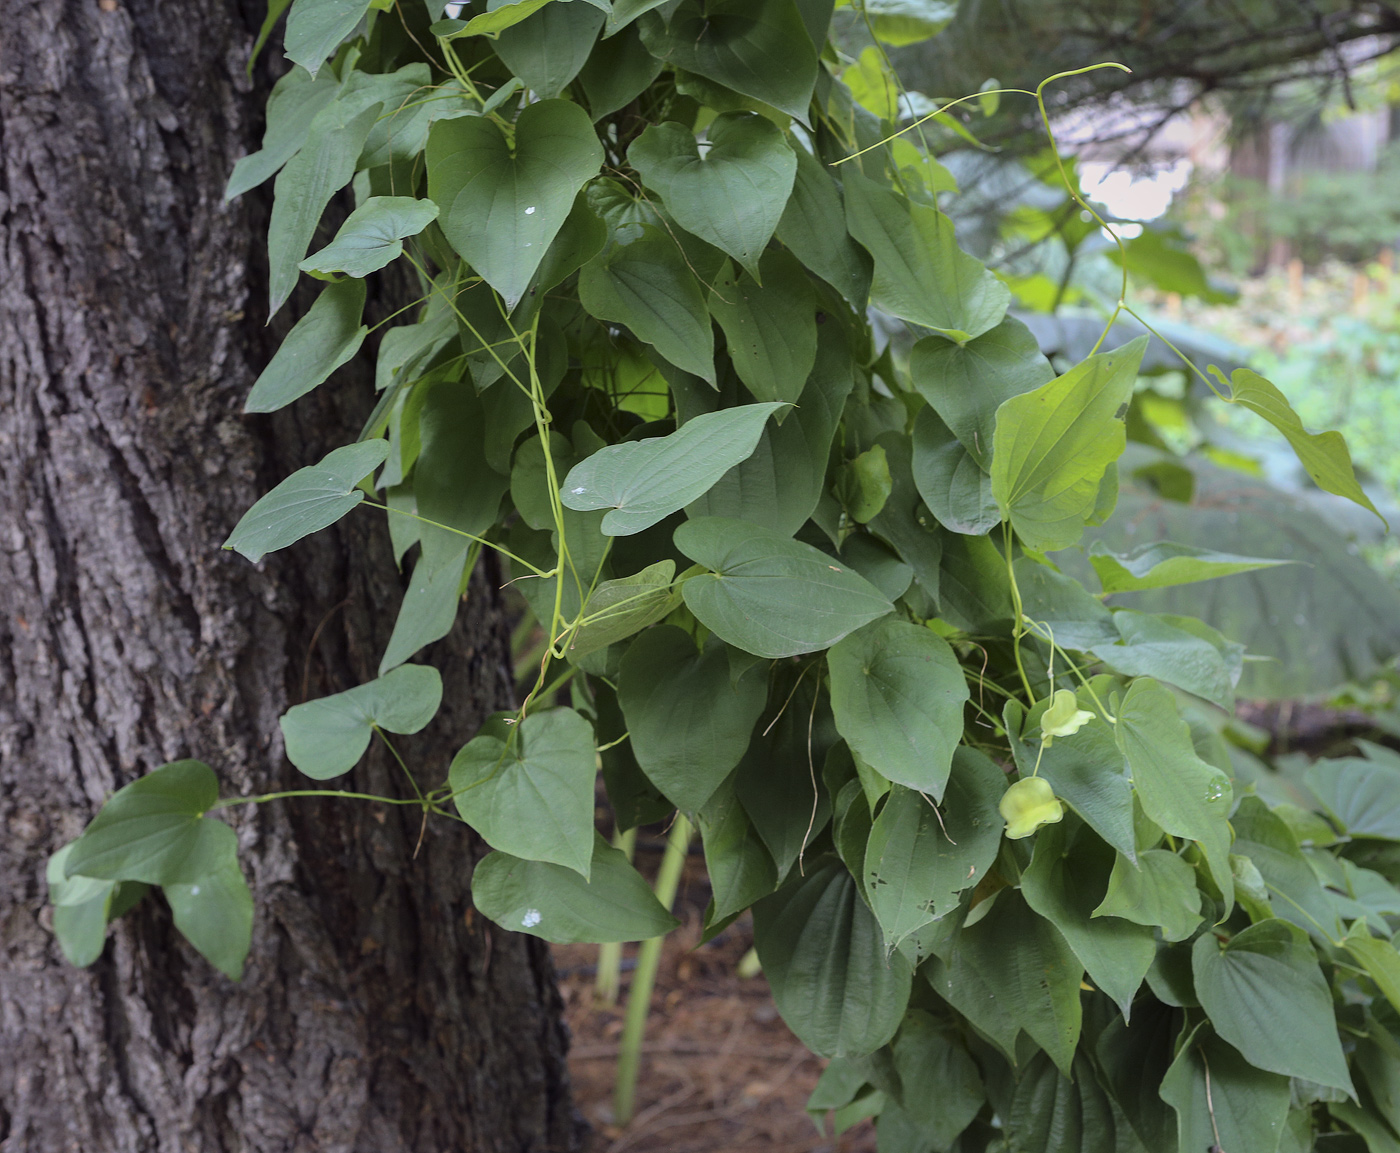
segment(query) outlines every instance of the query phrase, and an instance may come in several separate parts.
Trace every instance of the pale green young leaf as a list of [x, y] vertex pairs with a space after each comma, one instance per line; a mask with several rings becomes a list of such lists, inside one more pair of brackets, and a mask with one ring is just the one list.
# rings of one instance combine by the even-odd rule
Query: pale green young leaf
[[333, 450], [316, 465], [300, 469], [259, 500], [243, 517], [223, 545], [256, 562], [268, 553], [283, 548], [335, 522], [364, 499], [364, 494], [355, 486], [388, 456], [389, 444], [384, 440], [369, 440]]
[[754, 906], [754, 942], [777, 1007], [787, 1025], [813, 1052], [830, 1057], [872, 1053], [892, 1038], [902, 1020], [911, 985], [911, 970], [901, 954], [886, 955], [879, 927], [857, 892], [857, 885], [840, 861], [832, 860]]
[[513, 310], [573, 207], [575, 196], [597, 171], [605, 156], [587, 115], [579, 105], [562, 100], [545, 100], [527, 106], [515, 123], [513, 143], [508, 142], [501, 128], [491, 118], [473, 117], [437, 121], [428, 133], [427, 157], [429, 197], [441, 207], [440, 227], [450, 244], [504, 299], [507, 310]]
[[313, 77], [302, 67], [294, 67], [274, 85], [266, 110], [266, 122], [261, 149], [236, 161], [225, 190], [225, 200], [230, 200], [270, 179], [306, 143], [314, 117], [338, 94], [340, 82], [333, 72], [327, 71]]
[[794, 0], [713, 0], [703, 5], [697, 0], [683, 0], [666, 21], [649, 11], [639, 26], [644, 43], [653, 55], [680, 69], [700, 75], [805, 121], [818, 73], [817, 54]]
[[1089, 559], [1099, 577], [1105, 593], [1118, 593], [1178, 586], [1240, 573], [1270, 568], [1296, 562], [1243, 556], [1164, 541], [1143, 545], [1125, 554], [1115, 554], [1101, 541], [1095, 541], [1090, 549]]
[[263, 413], [277, 411], [314, 389], [356, 354], [369, 330], [361, 322], [366, 296], [364, 281], [352, 279], [329, 284], [288, 334], [255, 383], [245, 403], [244, 412]]
[[675, 561], [667, 559], [653, 563], [634, 575], [601, 582], [587, 601], [584, 617], [578, 629], [568, 638], [567, 650], [571, 658], [582, 657], [628, 637], [664, 617], [681, 602], [679, 590], [674, 586]]
[[288, 759], [306, 775], [320, 781], [338, 776], [352, 769], [367, 749], [374, 727], [401, 734], [415, 734], [429, 723], [441, 702], [442, 686], [439, 672], [431, 666], [403, 665], [368, 683], [337, 694], [291, 707], [280, 719]]
[[120, 882], [79, 876], [67, 877], [66, 862], [75, 842], [70, 842], [51, 856], [47, 862], [46, 875], [50, 904], [53, 908], [53, 930], [66, 959], [76, 967], [87, 967], [100, 956], [105, 944], [108, 911], [113, 893]]
[[709, 295], [709, 309], [725, 333], [728, 353], [740, 380], [758, 400], [798, 402], [815, 363], [818, 347], [815, 292], [801, 265], [792, 255], [775, 249], [764, 253], [761, 262], [762, 286], [748, 273], [736, 276], [728, 265], [716, 280]]
[[293, 0], [287, 20], [284, 39], [286, 58], [302, 66], [314, 77], [322, 65], [365, 16], [372, 0]]
[[555, 863], [588, 877], [593, 857], [593, 795], [597, 769], [593, 727], [573, 709], [557, 708], [531, 714], [504, 739], [488, 732], [477, 736], [458, 752], [451, 763], [448, 780], [459, 814], [495, 849], [525, 860]]
[[693, 813], [700, 809], [745, 755], [753, 729], [767, 701], [766, 667], [757, 664], [736, 680], [731, 679], [726, 646], [714, 638], [700, 651], [688, 634], [672, 625], [649, 630], [632, 643], [621, 662], [618, 681], [618, 700], [630, 731], [632, 749], [643, 772], [682, 812]]
[[580, 511], [612, 509], [602, 520], [602, 531], [609, 536], [627, 536], [643, 531], [698, 498], [733, 467], [753, 453], [767, 419], [785, 404], [776, 402], [738, 406], [694, 418], [670, 435], [610, 445], [571, 468], [560, 492], [564, 506]]
[[711, 570], [686, 581], [682, 589], [686, 604], [701, 622], [729, 643], [755, 655], [776, 659], [826, 649], [863, 625], [893, 611], [893, 605], [868, 582], [817, 549], [751, 523], [706, 516], [686, 522], [675, 531], [675, 544], [687, 557]]
[[793, 187], [775, 233], [776, 237], [801, 260], [804, 265], [838, 290], [854, 308], [863, 311], [868, 302], [874, 266], [869, 253], [854, 241], [847, 230], [844, 204], [834, 180], [817, 158], [801, 148], [796, 150], [797, 166]]
[[911, 471], [920, 496], [938, 521], [952, 532], [967, 535], [984, 535], [1001, 523], [1001, 514], [992, 490], [991, 478], [939, 417], [933, 406], [924, 406], [916, 417], [912, 441]]
[[563, 0], [544, 6], [536, 12], [500, 32], [494, 46], [495, 53], [532, 93], [543, 100], [558, 97], [580, 72], [592, 51], [605, 19], [606, 3], [601, 6], [579, 0]]
[[1209, 1151], [1213, 1146], [1234, 1153], [1277, 1153], [1291, 1102], [1288, 1079], [1255, 1067], [1213, 1033], [1208, 1024], [1201, 1024], [1186, 1038], [1161, 1085], [1160, 1094], [1176, 1111], [1179, 1149]]
[[1171, 692], [1149, 679], [1134, 680], [1123, 700], [1116, 725], [1118, 744], [1128, 761], [1135, 792], [1147, 817], [1169, 834], [1191, 839], [1200, 844], [1212, 876], [1225, 899], [1227, 915], [1232, 905], [1233, 882], [1229, 859], [1231, 835], [1227, 819], [1233, 794], [1231, 782], [1225, 774], [1197, 757], [1188, 725], [1179, 715]]
[[451, 629], [461, 600], [470, 544], [464, 540], [457, 559], [434, 568], [423, 562], [416, 564], [395, 621], [395, 625], [377, 672], [380, 677], [408, 660], [423, 647], [446, 636]]
[[1171, 942], [1187, 939], [1201, 922], [1201, 895], [1196, 883], [1196, 871], [1177, 854], [1161, 849], [1139, 851], [1136, 864], [1120, 852], [1116, 858], [1105, 895], [1091, 916], [1120, 918], [1138, 925], [1161, 928], [1164, 940]]
[[386, 266], [403, 252], [403, 239], [416, 235], [438, 216], [438, 206], [431, 201], [402, 196], [373, 196], [348, 216], [329, 245], [302, 261], [299, 266], [303, 271], [330, 273], [340, 272], [352, 277], [363, 277]]
[[661, 195], [671, 216], [683, 228], [725, 252], [742, 265], [754, 280], [761, 280], [760, 258], [781, 217], [795, 178], [797, 158], [781, 132], [770, 120], [752, 112], [734, 112], [721, 114], [707, 130], [708, 148], [702, 157], [694, 133], [674, 120], [649, 126], [630, 146], [627, 157], [646, 185]]
[[1096, 354], [1040, 388], [1007, 399], [997, 408], [991, 469], [993, 493], [1025, 545], [1043, 552], [1075, 545], [1094, 512], [1105, 471], [1120, 456], [1127, 442], [1123, 418], [1148, 338], [1142, 337], [1112, 353]]
[[501, 852], [492, 852], [474, 867], [471, 891], [475, 907], [501, 927], [559, 943], [640, 941], [665, 934], [680, 923], [656, 899], [649, 885], [621, 853], [595, 832], [588, 880], [575, 870], [547, 862], [522, 860]]
[[835, 494], [853, 521], [864, 524], [874, 521], [886, 506], [894, 490], [894, 481], [887, 452], [883, 445], [878, 443], [842, 465], [835, 486]]
[[865, 178], [851, 164], [842, 168], [847, 224], [851, 235], [869, 251], [875, 262], [871, 298], [875, 305], [899, 317], [933, 329], [960, 343], [982, 335], [1001, 323], [1010, 300], [1010, 291], [979, 261], [958, 249], [951, 220], [935, 209], [914, 202]]
[[958, 660], [946, 641], [925, 627], [888, 617], [865, 626], [836, 644], [828, 653], [831, 702], [837, 728], [855, 753], [887, 779], [941, 800], [963, 727], [963, 711], [970, 694]]
[[237, 858], [237, 838], [231, 834], [221, 838], [220, 852], [204, 871], [186, 880], [165, 884], [163, 891], [172, 913], [175, 926], [205, 959], [233, 980], [240, 980], [251, 943], [254, 910], [252, 896]]

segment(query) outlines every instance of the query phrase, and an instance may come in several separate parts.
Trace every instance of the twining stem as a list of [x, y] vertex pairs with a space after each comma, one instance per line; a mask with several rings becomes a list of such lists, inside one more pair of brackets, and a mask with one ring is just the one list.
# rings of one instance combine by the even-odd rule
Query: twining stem
[[[664, 935], [644, 941], [640, 946], [628, 1001], [618, 1061], [614, 1101], [614, 1122], [620, 1126], [628, 1125], [634, 1113], [635, 1094], [641, 1051], [654, 983], [659, 963]], [[670, 834], [655, 886], [655, 894], [659, 902], [669, 911], [673, 903], [692, 834], [692, 826], [684, 815], [678, 814]]]
[[[595, 982], [595, 1000], [602, 1005], [616, 1005], [619, 996], [622, 953], [622, 944], [618, 942], [600, 943]], [[613, 838], [613, 845], [622, 851], [630, 863], [633, 858], [637, 831], [633, 829], [615, 832]]]

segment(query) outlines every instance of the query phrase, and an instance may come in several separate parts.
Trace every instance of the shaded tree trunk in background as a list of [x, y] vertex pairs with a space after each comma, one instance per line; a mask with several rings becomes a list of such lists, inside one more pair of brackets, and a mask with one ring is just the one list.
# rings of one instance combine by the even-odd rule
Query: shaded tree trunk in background
[[[492, 930], [469, 907], [471, 844], [461, 827], [430, 827], [415, 859], [420, 822], [413, 810], [307, 800], [230, 810], [257, 905], [252, 955], [242, 984], [228, 982], [180, 940], [159, 897], [150, 897], [112, 931], [104, 957], [86, 972], [67, 967], [46, 924], [43, 860], [79, 831], [109, 792], [165, 761], [190, 756], [209, 761], [229, 794], [299, 786], [283, 756], [276, 718], [288, 705], [372, 678], [403, 589], [378, 514], [366, 512], [256, 567], [218, 547], [240, 513], [275, 481], [354, 436], [371, 391], [365, 363], [355, 387], [324, 389], [276, 418], [240, 416], [241, 402], [278, 335], [265, 329], [264, 197], [223, 205], [220, 190], [235, 159], [257, 142], [268, 75], [247, 83], [241, 70], [262, 12], [255, 0], [0, 0], [0, 714], [0, 1148], [6, 1153], [224, 1150], [371, 1153], [573, 1149], [575, 1143], [552, 967], [541, 943]], [[480, 716], [508, 701], [507, 635], [492, 583], [478, 578], [458, 628], [433, 657], [446, 674], [444, 711], [404, 752], [435, 783]], [[350, 777], [358, 789], [394, 793], [406, 787], [377, 752]]]

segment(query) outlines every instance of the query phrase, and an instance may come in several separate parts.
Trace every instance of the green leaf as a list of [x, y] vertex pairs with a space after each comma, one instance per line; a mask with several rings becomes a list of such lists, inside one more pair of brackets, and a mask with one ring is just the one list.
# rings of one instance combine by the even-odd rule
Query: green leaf
[[404, 665], [375, 680], [331, 696], [293, 706], [280, 719], [288, 759], [307, 776], [320, 780], [336, 777], [352, 769], [368, 748], [374, 726], [399, 734], [415, 734], [429, 723], [441, 702], [442, 686], [438, 670], [430, 666]]
[[309, 272], [340, 273], [359, 278], [381, 269], [403, 253], [403, 238], [416, 235], [438, 216], [438, 207], [431, 201], [402, 196], [375, 196], [369, 198], [347, 218], [330, 244], [301, 262], [299, 268]]
[[1034, 635], [1068, 649], [1087, 651], [1097, 645], [1116, 643], [1122, 639], [1112, 613], [1080, 583], [1047, 564], [1023, 556], [1014, 561], [1013, 566], [1022, 600], [1024, 614]]
[[707, 914], [707, 923], [714, 926], [774, 891], [778, 881], [776, 866], [763, 842], [754, 829], [730, 780], [726, 780], [714, 792], [699, 812], [697, 822], [702, 838], [706, 868], [712, 893], [712, 905]]
[[224, 194], [225, 200], [231, 200], [269, 179], [305, 145], [314, 118], [339, 93], [340, 81], [331, 70], [312, 77], [304, 68], [294, 67], [275, 84], [267, 105], [265, 129], [261, 149], [236, 161]]
[[1081, 1028], [1080, 983], [1084, 969], [1056, 927], [1032, 911], [1017, 890], [999, 891], [985, 916], [959, 933], [946, 961], [932, 955], [922, 970], [937, 993], [985, 1033], [1007, 1054], [1014, 1053], [1016, 1034], [1023, 1029], [1068, 1075]]
[[1341, 936], [1341, 928], [1337, 914], [1289, 825], [1257, 797], [1245, 796], [1232, 817], [1235, 841], [1231, 852], [1247, 857], [1254, 865], [1268, 887], [1276, 914], [1304, 929], [1321, 943], [1335, 941]]
[[1164, 618], [1120, 609], [1112, 618], [1121, 638], [1116, 644], [1096, 644], [1087, 651], [1124, 676], [1151, 676], [1208, 700], [1229, 712], [1234, 708], [1234, 681], [1240, 665], [1236, 665], [1234, 676], [1221, 653], [1209, 640], [1177, 627]]
[[1036, 838], [1033, 861], [1021, 877], [1021, 890], [1031, 908], [1055, 924], [1084, 967], [1090, 980], [1119, 1006], [1126, 1017], [1156, 953], [1152, 928], [1137, 924], [1095, 919], [1095, 908], [1103, 898], [1116, 854], [1113, 849], [1083, 828], [1061, 823], [1045, 827]]
[[1001, 523], [1001, 514], [992, 491], [991, 478], [939, 417], [932, 406], [924, 406], [916, 418], [913, 432], [911, 470], [920, 495], [938, 521], [951, 531], [966, 535], [984, 535]]
[[630, 146], [627, 157], [646, 185], [661, 195], [677, 224], [736, 259], [756, 281], [761, 278], [760, 258], [781, 217], [794, 181], [798, 159], [773, 122], [751, 111], [720, 114], [706, 132], [709, 147], [702, 157], [695, 135], [689, 128], [673, 121], [650, 125]]
[[588, 881], [572, 869], [545, 862], [521, 860], [501, 852], [492, 852], [475, 866], [472, 883], [473, 903], [485, 916], [507, 930], [527, 933], [555, 943], [596, 943], [644, 940], [665, 934], [680, 923], [657, 901], [649, 885], [620, 852], [595, 833]]
[[455, 621], [462, 595], [469, 549], [463, 546], [456, 561], [440, 565], [436, 570], [426, 563], [416, 564], [395, 621], [394, 629], [378, 669], [378, 675], [382, 676], [405, 662], [423, 647], [447, 635]]
[[591, 724], [572, 709], [559, 708], [531, 714], [511, 732], [509, 742], [489, 732], [477, 736], [457, 753], [450, 766], [448, 781], [459, 813], [492, 848], [526, 860], [552, 862], [588, 877], [593, 855], [594, 784], [597, 771], [594, 734]]
[[927, 336], [913, 346], [909, 367], [913, 384], [974, 460], [984, 469], [990, 468], [997, 410], [1006, 400], [1040, 388], [1054, 379], [1054, 372], [1031, 331], [1019, 320], [1009, 317], [977, 338], [961, 344], [940, 336]]
[[1161, 1095], [1177, 1112], [1179, 1144], [1181, 1150], [1207, 1150], [1214, 1147], [1234, 1153], [1276, 1153], [1284, 1128], [1290, 1101], [1289, 1080], [1254, 1067], [1202, 1023], [1185, 1039], [1161, 1086]]
[[729, 267], [717, 278], [709, 296], [709, 309], [725, 333], [728, 351], [738, 377], [758, 400], [797, 401], [801, 396], [817, 357], [816, 295], [801, 265], [789, 254], [775, 249], [764, 253], [761, 264], [764, 283], [760, 286], [748, 273], [735, 277]]
[[275, 314], [290, 295], [299, 279], [299, 268], [329, 200], [353, 178], [357, 159], [382, 109], [378, 103], [363, 108], [357, 101], [337, 99], [326, 106], [313, 120], [305, 143], [278, 173], [274, 188], [274, 200], [268, 232], [270, 316]]
[[886, 44], [897, 47], [917, 43], [931, 38], [943, 29], [955, 16], [958, 6], [945, 0], [867, 0], [864, 10], [878, 39]]
[[911, 969], [901, 954], [886, 956], [878, 925], [858, 894], [856, 883], [840, 862], [833, 860], [754, 906], [754, 942], [775, 1003], [786, 1024], [807, 1047], [823, 1057], [869, 1054], [893, 1038], [903, 1016], [911, 987]]
[[806, 122], [818, 71], [817, 55], [794, 0], [711, 0], [703, 5], [697, 0], [682, 0], [665, 22], [656, 13], [648, 13], [639, 26], [643, 41], [652, 54], [679, 69], [699, 74]]
[[504, 299], [507, 310], [513, 310], [574, 205], [575, 196], [599, 168], [605, 155], [583, 108], [565, 100], [545, 100], [527, 106], [516, 121], [512, 143], [494, 120], [482, 116], [437, 121], [430, 130], [426, 151], [429, 197], [441, 207], [440, 227], [450, 244]]
[[50, 903], [53, 907], [53, 930], [64, 956], [74, 967], [85, 967], [93, 963], [103, 951], [111, 899], [120, 882], [66, 875], [66, 862], [75, 842], [70, 842], [51, 856], [47, 862], [46, 873]]
[[1307, 786], [1339, 824], [1343, 832], [1351, 837], [1400, 841], [1400, 774], [1390, 765], [1357, 757], [1318, 761], [1303, 774]]
[[670, 363], [715, 385], [714, 337], [704, 291], [675, 240], [650, 224], [630, 224], [618, 230], [615, 242], [581, 268], [579, 280], [579, 298], [585, 309], [596, 318], [626, 325], [639, 340], [651, 345]]
[[997, 410], [992, 467], [993, 493], [1024, 544], [1044, 552], [1071, 546], [1079, 540], [1086, 521], [1093, 515], [1105, 470], [1121, 455], [1127, 442], [1123, 419], [1147, 340], [1145, 336], [1114, 352], [1094, 355], [1046, 385], [1004, 401]]
[[768, 417], [786, 405], [777, 402], [741, 406], [699, 416], [667, 436], [615, 444], [602, 449], [571, 469], [560, 492], [564, 506], [580, 511], [612, 509], [602, 520], [602, 532], [613, 537], [640, 533], [701, 496], [730, 469], [753, 453]]
[[302, 319], [293, 327], [255, 383], [244, 406], [244, 412], [261, 413], [277, 411], [314, 389], [337, 369], [355, 356], [369, 330], [360, 323], [366, 297], [364, 281], [351, 279], [328, 285]]
[[1223, 945], [1213, 933], [1203, 934], [1192, 948], [1192, 966], [1196, 992], [1216, 1031], [1257, 1068], [1337, 1088], [1354, 1097], [1355, 1092], [1340, 1045], [1331, 992], [1306, 934], [1292, 924], [1271, 918], [1248, 927]]
[[[1351, 457], [1344, 438], [1340, 432], [1309, 433], [1281, 391], [1267, 379], [1247, 368], [1234, 369], [1228, 384], [1232, 393], [1230, 402], [1241, 405], [1261, 416], [1285, 436], [1307, 473], [1321, 489], [1348, 499], [1375, 514], [1388, 529], [1388, 525], [1356, 480]], [[1227, 383], [1223, 373], [1212, 365], [1209, 371], [1223, 384]]]
[[[516, 3], [505, 3], [488, 0], [487, 10], [455, 28], [437, 32], [438, 25], [433, 26], [435, 33], [446, 39], [482, 35], [497, 39], [500, 33], [524, 21], [554, 0], [522, 0]], [[444, 25], [460, 22], [442, 21]]]
[[619, 35], [613, 35], [612, 22], [624, 5], [620, 2], [612, 5], [608, 16], [609, 24], [608, 37], [596, 43], [578, 76], [594, 122], [598, 121], [624, 107], [644, 91], [654, 81], [664, 65], [647, 51], [634, 27], [628, 27]]
[[1367, 974], [1394, 1008], [1400, 1011], [1400, 956], [1391, 940], [1373, 938], [1367, 928], [1365, 918], [1357, 918], [1344, 939], [1345, 948], [1365, 970]]
[[1009, 289], [974, 258], [957, 248], [952, 221], [937, 210], [914, 202], [865, 178], [851, 166], [842, 168], [849, 233], [869, 251], [874, 260], [874, 277], [871, 292], [872, 303], [896, 316], [933, 329], [960, 343], [984, 334], [1001, 323], [1010, 299]]
[[978, 1069], [957, 1029], [919, 1009], [910, 1009], [906, 1014], [893, 1048], [893, 1062], [903, 1090], [903, 1108], [919, 1131], [937, 1149], [948, 1149], [979, 1112], [985, 1100], [985, 1093]]
[[700, 809], [739, 762], [748, 747], [753, 728], [767, 701], [767, 669], [758, 664], [732, 682], [726, 646], [713, 637], [701, 652], [687, 633], [671, 625], [649, 630], [632, 643], [621, 663], [617, 696], [627, 722], [634, 754], [646, 775], [679, 809], [690, 814]]
[[808, 268], [834, 287], [858, 310], [864, 310], [868, 302], [874, 265], [868, 253], [852, 239], [847, 229], [844, 203], [834, 180], [818, 159], [801, 148], [795, 150], [797, 162], [795, 181], [774, 235]]
[[184, 760], [164, 765], [116, 792], [106, 803], [68, 853], [64, 865], [66, 876], [115, 881], [140, 881], [150, 884], [169, 884], [199, 876], [216, 858], [225, 839], [237, 839], [228, 826], [203, 814], [218, 802], [218, 784], [212, 770], [200, 761]]
[[963, 728], [963, 711], [970, 694], [960, 664], [947, 642], [925, 627], [888, 617], [865, 626], [836, 644], [828, 653], [831, 700], [837, 728], [854, 751], [886, 779], [941, 799]]
[[1091, 916], [1120, 918], [1138, 925], [1161, 928], [1164, 940], [1174, 942], [1188, 939], [1202, 920], [1200, 891], [1197, 887], [1195, 870], [1176, 854], [1160, 848], [1138, 852], [1136, 864], [1120, 852], [1115, 861], [1105, 896], [1093, 911]]
[[1104, 592], [1109, 594], [1171, 587], [1294, 563], [1293, 561], [1248, 557], [1164, 541], [1143, 545], [1125, 554], [1115, 554], [1101, 541], [1095, 541], [1090, 549], [1089, 559], [1100, 579]]
[[237, 858], [237, 839], [230, 829], [228, 835], [219, 837], [219, 853], [206, 870], [189, 880], [166, 884], [163, 891], [172, 912], [175, 926], [206, 960], [236, 982], [241, 979], [245, 960], [251, 944], [254, 907], [251, 893]]
[[1148, 226], [1137, 237], [1124, 241], [1122, 253], [1115, 247], [1106, 249], [1104, 255], [1121, 267], [1125, 265], [1132, 276], [1146, 281], [1163, 292], [1196, 297], [1209, 304], [1230, 304], [1238, 298], [1238, 292], [1225, 291], [1212, 287], [1200, 263], [1187, 247], [1188, 238], [1178, 230]]
[[287, 58], [302, 66], [314, 77], [323, 63], [364, 18], [372, 0], [294, 0], [287, 21], [284, 40]]
[[573, 1], [548, 4], [523, 20], [501, 31], [494, 46], [496, 54], [519, 79], [539, 98], [548, 99], [558, 97], [580, 72], [592, 51], [605, 19], [605, 11], [590, 3]]
[[834, 492], [853, 521], [863, 524], [873, 521], [885, 507], [895, 488], [887, 454], [883, 445], [878, 443], [842, 465]]
[[727, 642], [754, 655], [776, 659], [826, 649], [863, 625], [892, 611], [893, 606], [868, 582], [818, 550], [751, 523], [705, 516], [679, 526], [674, 535], [676, 547], [693, 561], [713, 570], [687, 580], [682, 589], [685, 602], [698, 619]]
[[1200, 844], [1212, 876], [1225, 898], [1227, 915], [1232, 903], [1233, 883], [1229, 860], [1231, 834], [1227, 819], [1234, 793], [1229, 778], [1196, 755], [1188, 725], [1179, 716], [1172, 693], [1147, 678], [1132, 683], [1121, 705], [1116, 728], [1118, 743], [1128, 761], [1137, 797], [1146, 816], [1171, 835], [1190, 838]]
[[1009, 1148], [1017, 1153], [1113, 1153], [1120, 1148], [1117, 1137], [1117, 1121], [1110, 1099], [1098, 1082], [1092, 1065], [1082, 1053], [1075, 1059], [1073, 1080], [1056, 1068], [1044, 1052], [1035, 1054], [1019, 1078], [1006, 1120]]
[[862, 879], [871, 908], [882, 928], [887, 949], [893, 949], [915, 931], [954, 912], [963, 892], [980, 882], [996, 859], [1004, 823], [996, 808], [1006, 786], [1005, 777], [988, 758], [966, 746], [959, 746], [941, 812], [921, 793], [895, 784], [871, 827]]
[[680, 601], [679, 589], [674, 588], [675, 562], [667, 559], [653, 564], [632, 576], [605, 581], [598, 585], [587, 602], [585, 621], [570, 638], [567, 649], [571, 659], [587, 655], [635, 633], [668, 615]]
[[1328, 1102], [1327, 1109], [1331, 1116], [1347, 1125], [1361, 1136], [1369, 1153], [1397, 1153], [1400, 1149], [1400, 1142], [1391, 1128], [1373, 1112], [1347, 1101], [1337, 1102]]

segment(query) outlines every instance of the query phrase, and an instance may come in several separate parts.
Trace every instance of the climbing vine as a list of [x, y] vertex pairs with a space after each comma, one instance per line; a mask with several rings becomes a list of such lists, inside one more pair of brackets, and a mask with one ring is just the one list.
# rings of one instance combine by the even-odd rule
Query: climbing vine
[[[1152, 541], [1123, 556], [1090, 546], [1091, 588], [1056, 564], [1112, 513], [1145, 339], [1053, 366], [1010, 306], [1008, 285], [962, 249], [940, 201], [957, 193], [940, 152], [974, 144], [974, 117], [1016, 99], [1046, 112], [1046, 85], [925, 109], [900, 87], [880, 46], [936, 32], [932, 5], [856, 9], [876, 43], [853, 61], [828, 41], [831, 0], [538, 0], [450, 6], [441, 0], [294, 0], [285, 27], [290, 69], [272, 92], [263, 148], [236, 165], [230, 197], [274, 179], [269, 312], [285, 307], [303, 272], [325, 284], [251, 390], [247, 412], [275, 412], [329, 381], [375, 335], [377, 401], [358, 440], [295, 472], [250, 508], [226, 543], [253, 563], [348, 515], [384, 515], [409, 584], [376, 680], [287, 710], [280, 723], [288, 759], [314, 783], [346, 777], [377, 738], [399, 757], [411, 796], [375, 797], [325, 785], [261, 797], [220, 797], [215, 771], [194, 760], [165, 765], [122, 789], [48, 866], [56, 934], [76, 965], [100, 955], [107, 924], [159, 885], [181, 931], [210, 962], [237, 979], [252, 936], [252, 902], [221, 807], [315, 795], [406, 805], [471, 826], [494, 850], [475, 867], [473, 901], [496, 924], [557, 942], [647, 941], [677, 923], [626, 857], [594, 829], [599, 771], [619, 830], [675, 819], [698, 827], [713, 891], [707, 937], [752, 908], [756, 949], [783, 1019], [828, 1064], [810, 1107], [843, 1123], [876, 1115], [881, 1150], [1307, 1150], [1320, 1132], [1353, 1131], [1377, 1151], [1400, 1143], [1400, 958], [1389, 939], [1400, 909], [1400, 758], [1380, 747], [1279, 780], [1238, 778], [1220, 729], [1244, 663], [1242, 648], [1200, 621], [1110, 605], [1105, 596], [1227, 577], [1280, 562]], [[450, 629], [472, 572], [488, 549], [498, 554], [542, 638], [518, 708], [492, 716], [448, 765], [408, 765], [392, 742], [432, 723], [443, 692], [437, 670], [414, 659]], [[1277, 427], [1320, 487], [1369, 507], [1339, 433], [1308, 433], [1274, 385], [1243, 368], [1203, 383]], [[406, 264], [420, 298], [373, 330], [363, 319], [367, 276]], [[332, 234], [321, 221], [345, 188], [355, 207]]]

